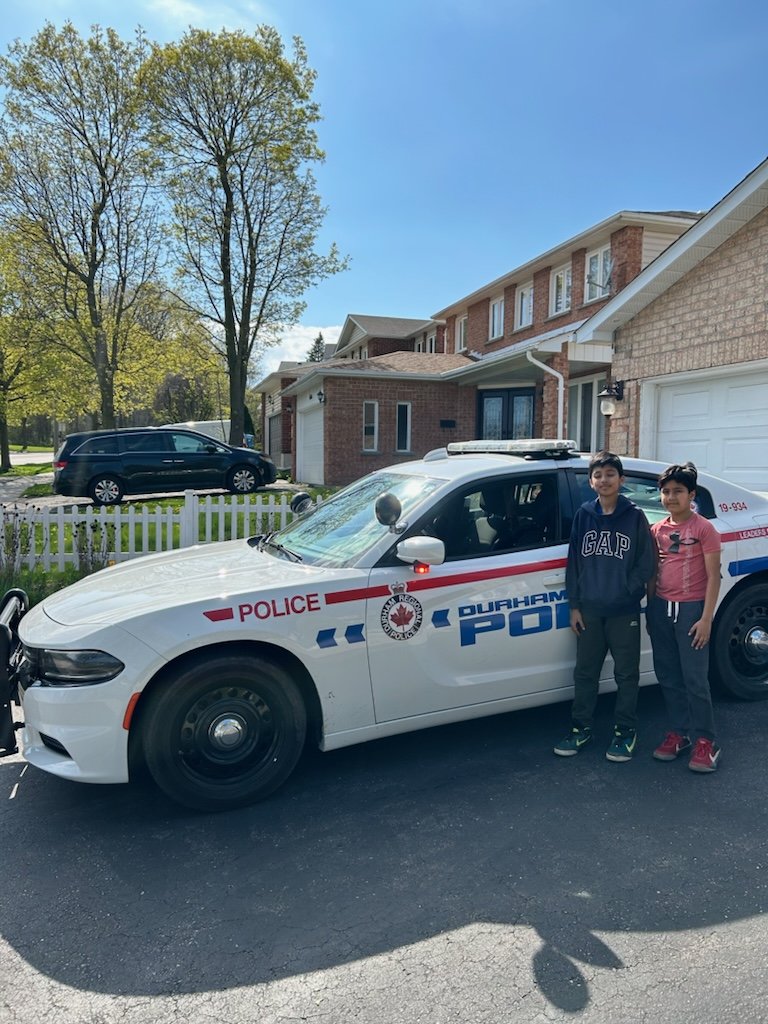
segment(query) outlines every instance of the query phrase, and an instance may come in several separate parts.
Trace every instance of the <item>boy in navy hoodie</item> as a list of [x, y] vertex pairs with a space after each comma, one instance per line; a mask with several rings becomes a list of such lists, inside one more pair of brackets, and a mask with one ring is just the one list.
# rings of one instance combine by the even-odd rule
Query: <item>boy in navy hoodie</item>
[[656, 569], [656, 556], [648, 522], [643, 512], [620, 492], [623, 481], [623, 467], [619, 456], [602, 450], [591, 458], [589, 466], [589, 481], [598, 498], [583, 503], [574, 517], [570, 539], [566, 576], [566, 589], [570, 607], [570, 624], [577, 637], [577, 652], [574, 679], [575, 692], [571, 715], [571, 731], [553, 750], [560, 756], [575, 756], [592, 738], [593, 716], [598, 694], [600, 673], [608, 650], [613, 656], [617, 689], [614, 736], [605, 756], [611, 761], [624, 762], [631, 759], [636, 745], [636, 707], [639, 682], [640, 630], [640, 605]]

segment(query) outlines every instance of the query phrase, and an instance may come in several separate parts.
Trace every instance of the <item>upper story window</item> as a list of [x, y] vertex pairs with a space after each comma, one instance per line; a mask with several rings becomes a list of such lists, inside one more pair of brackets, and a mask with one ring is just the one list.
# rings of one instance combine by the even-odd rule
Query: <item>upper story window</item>
[[427, 353], [436, 353], [436, 335], [433, 333], [427, 337], [426, 345], [426, 349]]
[[609, 296], [613, 263], [611, 256], [610, 244], [609, 244], [587, 254], [585, 267], [586, 271], [585, 288], [585, 302]]
[[499, 297], [491, 301], [489, 313], [489, 340], [491, 340], [502, 337], [504, 332], [504, 301], [503, 297]]
[[363, 404], [363, 452], [373, 452], [378, 451], [378, 402], [374, 401], [365, 401]]
[[550, 314], [555, 315], [570, 310], [571, 306], [572, 276], [572, 269], [570, 263], [556, 270], [551, 274], [550, 283]]
[[531, 325], [533, 321], [533, 281], [517, 288], [515, 303], [515, 329]]
[[456, 329], [455, 352], [465, 351], [467, 347], [468, 333], [468, 318], [466, 315], [457, 319], [456, 324]]

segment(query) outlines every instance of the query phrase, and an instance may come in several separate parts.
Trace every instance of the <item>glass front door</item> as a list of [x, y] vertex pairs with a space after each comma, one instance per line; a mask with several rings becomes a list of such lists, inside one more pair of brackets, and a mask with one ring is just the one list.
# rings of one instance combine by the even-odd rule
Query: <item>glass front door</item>
[[479, 439], [498, 440], [529, 438], [534, 437], [534, 388], [521, 388], [487, 391], [480, 391]]

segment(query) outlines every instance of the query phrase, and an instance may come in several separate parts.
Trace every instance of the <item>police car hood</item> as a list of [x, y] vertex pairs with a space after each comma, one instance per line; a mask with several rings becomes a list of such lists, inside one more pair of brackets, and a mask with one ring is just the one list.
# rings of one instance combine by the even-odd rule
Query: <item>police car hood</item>
[[205, 601], [209, 604], [218, 600], [228, 603], [239, 593], [251, 595], [260, 592], [272, 594], [299, 586], [315, 585], [319, 577], [328, 578], [329, 570], [305, 565], [260, 552], [245, 541], [217, 543], [139, 558], [98, 572], [45, 599], [42, 608], [49, 617], [61, 625], [116, 624], [127, 619]]

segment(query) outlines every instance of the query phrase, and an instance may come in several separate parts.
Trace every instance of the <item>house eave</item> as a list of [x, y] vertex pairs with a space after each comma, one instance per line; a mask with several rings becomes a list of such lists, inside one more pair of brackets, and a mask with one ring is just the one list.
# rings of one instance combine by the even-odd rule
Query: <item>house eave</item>
[[703, 217], [660, 254], [636, 277], [577, 330], [575, 339], [577, 343], [614, 338], [614, 333], [664, 293], [768, 206], [768, 159], [748, 175]]
[[653, 227], [659, 230], [667, 227], [670, 233], [675, 225], [679, 229], [681, 222], [696, 225], [696, 218], [658, 213], [648, 213], [628, 211], [621, 211], [547, 251], [508, 272], [434, 314], [434, 318], [443, 320], [452, 315], [465, 311], [470, 306], [501, 291], [509, 285], [526, 281], [538, 270], [551, 265], [558, 265], [568, 259], [571, 252], [583, 248], [589, 249], [608, 234], [630, 225]]

